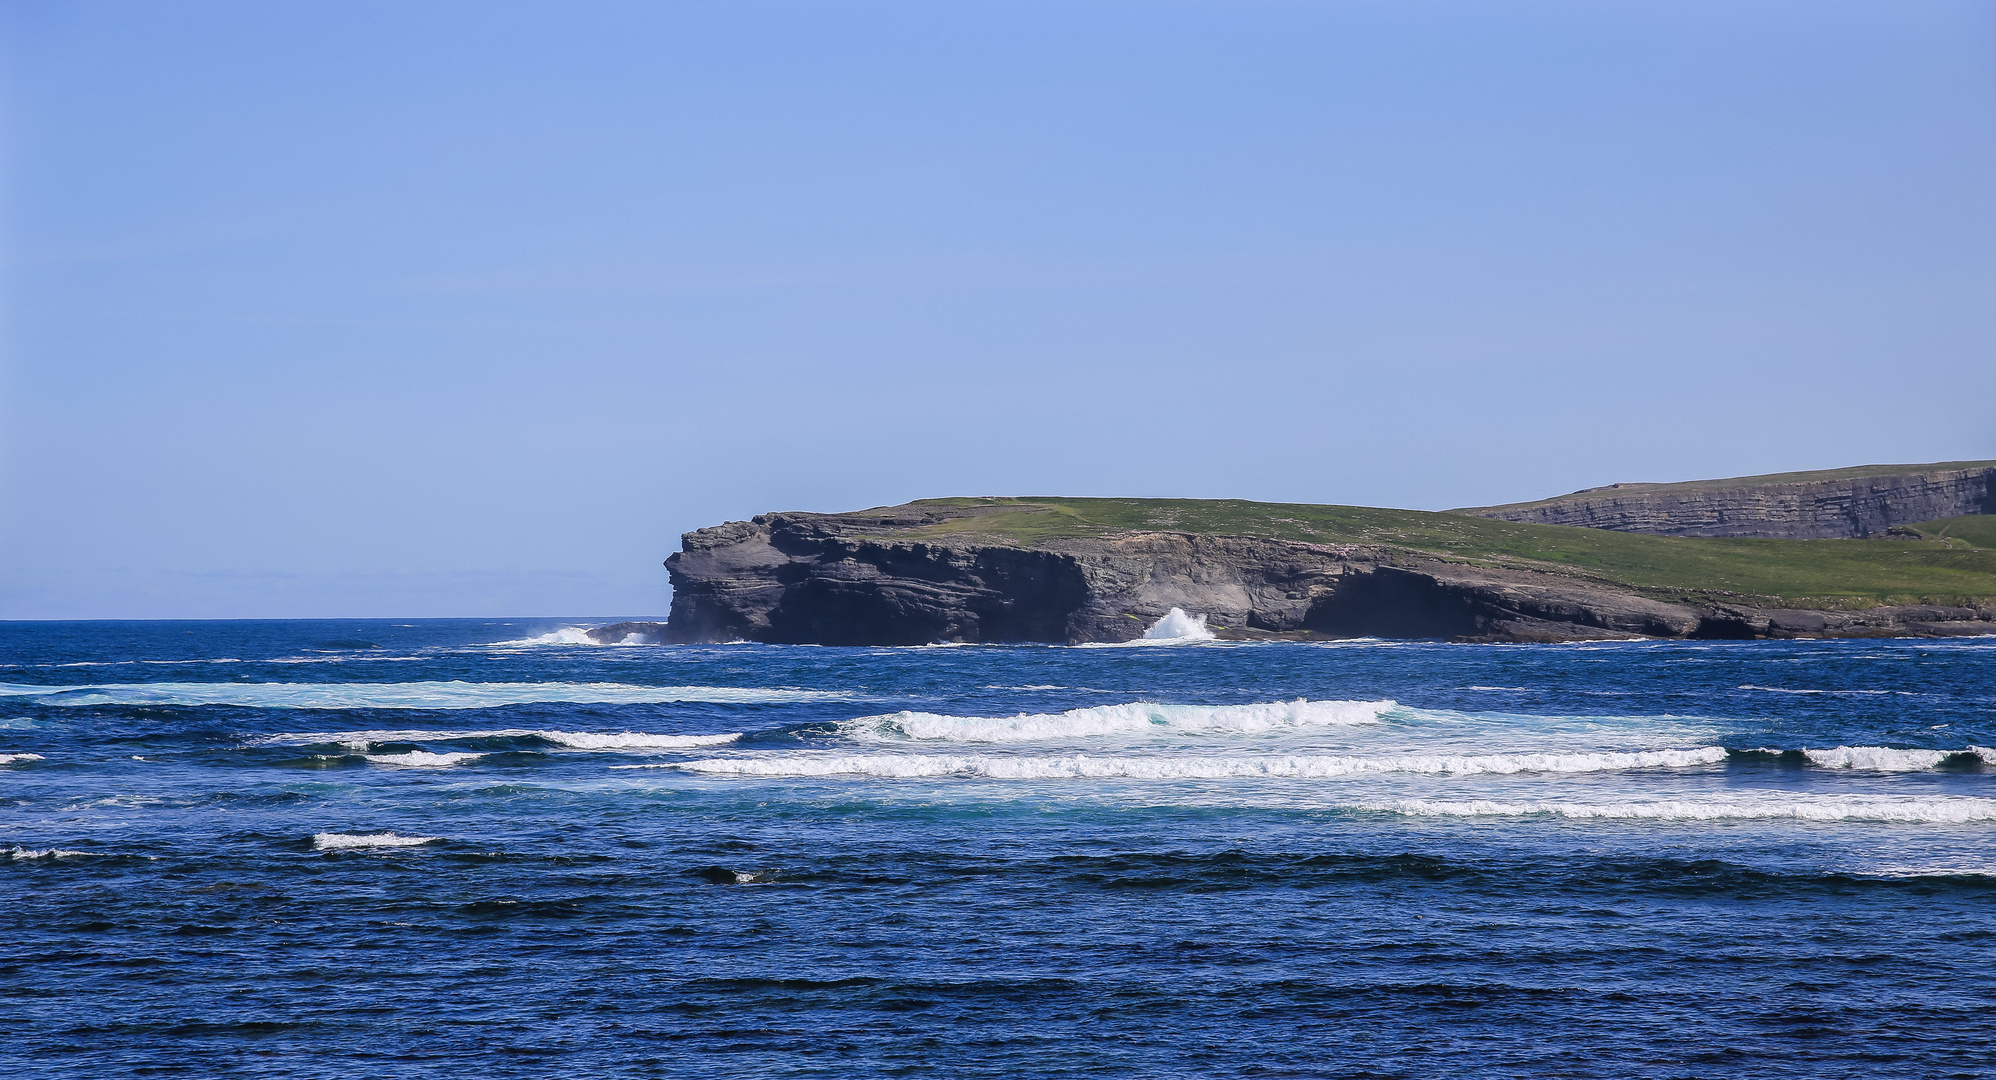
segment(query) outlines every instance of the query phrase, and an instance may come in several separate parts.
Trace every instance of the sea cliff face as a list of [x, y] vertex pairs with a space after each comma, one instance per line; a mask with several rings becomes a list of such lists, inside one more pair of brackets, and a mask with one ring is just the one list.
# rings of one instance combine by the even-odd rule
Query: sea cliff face
[[1882, 535], [1895, 526], [1967, 515], [1996, 513], [1996, 462], [1965, 462], [1923, 466], [1871, 467], [1828, 474], [1807, 474], [1668, 484], [1618, 484], [1536, 502], [1464, 509], [1454, 512], [1504, 520], [1674, 536], [1797, 539], [1862, 538]]
[[913, 505], [853, 514], [779, 513], [694, 531], [667, 564], [675, 594], [668, 624], [620, 624], [597, 631], [612, 641], [634, 632], [676, 642], [748, 641], [840, 645], [908, 645], [938, 642], [1117, 642], [1135, 638], [1174, 607], [1205, 615], [1219, 636], [1244, 639], [1367, 636], [1516, 642], [1635, 637], [1722, 638], [1996, 633], [1996, 609], [1940, 605], [1873, 607], [1855, 611], [1794, 610], [1721, 603], [1695, 606], [1664, 601], [1571, 574], [1473, 565], [1391, 548], [1147, 530], [1031, 541], [934, 531], [966, 516], [948, 507]]

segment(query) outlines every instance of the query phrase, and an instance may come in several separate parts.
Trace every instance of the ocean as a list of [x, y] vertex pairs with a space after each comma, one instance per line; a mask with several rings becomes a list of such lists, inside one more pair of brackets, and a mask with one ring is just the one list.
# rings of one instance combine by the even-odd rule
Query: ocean
[[1180, 636], [1126, 646], [865, 648], [596, 645], [559, 620], [0, 623], [1, 1074], [13, 1077], [875, 1077], [1981, 1077], [1996, 1065], [1996, 639], [1479, 645], [1377, 640], [1236, 644]]

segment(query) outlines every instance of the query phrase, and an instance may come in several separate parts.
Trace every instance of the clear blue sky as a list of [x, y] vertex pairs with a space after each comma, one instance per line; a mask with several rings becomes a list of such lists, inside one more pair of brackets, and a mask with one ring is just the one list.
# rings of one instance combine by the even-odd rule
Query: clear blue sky
[[784, 3], [6, 2], [0, 618], [660, 614], [669, 596], [660, 563], [687, 529], [775, 509], [843, 510], [938, 495], [1043, 493], [1247, 498], [1433, 508], [1527, 499], [1592, 485], [1886, 462], [1996, 457], [1996, 6], [1985, 2], [1030, 2]]

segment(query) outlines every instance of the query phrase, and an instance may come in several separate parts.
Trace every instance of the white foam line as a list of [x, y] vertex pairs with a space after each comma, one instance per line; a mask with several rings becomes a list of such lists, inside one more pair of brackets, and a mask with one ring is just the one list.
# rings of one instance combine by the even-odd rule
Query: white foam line
[[437, 841], [440, 838], [402, 836], [392, 833], [362, 834], [350, 834], [326, 832], [313, 835], [314, 846], [321, 850], [392, 848], [419, 846]]
[[1168, 705], [1142, 702], [1082, 708], [1055, 714], [1022, 713], [1011, 717], [956, 716], [908, 711], [857, 718], [839, 725], [840, 734], [865, 741], [932, 740], [995, 743], [1017, 743], [1103, 735], [1208, 733], [1253, 734], [1306, 727], [1374, 724], [1382, 713], [1397, 707], [1394, 701], [1296, 701], [1227, 706]]
[[1385, 757], [1329, 756], [1277, 756], [1236, 758], [1137, 756], [1095, 757], [1084, 755], [1053, 757], [885, 754], [788, 754], [751, 758], [716, 758], [654, 765], [713, 775], [777, 777], [860, 776], [892, 779], [957, 776], [997, 779], [1086, 779], [1195, 780], [1245, 778], [1331, 778], [1384, 773], [1475, 775], [1533, 772], [1575, 773], [1646, 768], [1676, 768], [1717, 764], [1725, 760], [1728, 752], [1720, 746], [1684, 750], [1563, 754], [1537, 753], [1460, 756], [1416, 755]]
[[35, 753], [8, 753], [0, 755], [0, 765], [6, 765], [45, 760], [43, 755]]
[[366, 761], [377, 764], [404, 767], [430, 768], [447, 767], [478, 760], [486, 755], [475, 753], [433, 753], [421, 751], [415, 751], [399, 754], [364, 755]]
[[109, 684], [66, 687], [0, 685], [0, 695], [36, 697], [44, 705], [216, 705], [300, 709], [466, 709], [542, 703], [604, 704], [642, 704], [683, 702], [758, 703], [846, 699], [848, 693], [787, 688], [751, 688], [692, 686], [654, 687], [612, 683], [485, 683], [444, 681], [385, 683], [165, 683]]
[[1749, 684], [1741, 684], [1737, 689], [1765, 692], [1799, 695], [1835, 695], [1872, 696], [1896, 694], [1902, 696], [1921, 696], [1914, 692], [1877, 689], [1828, 690], [1822, 689], [1782, 688]]
[[1826, 822], [1863, 820], [1884, 822], [1949, 824], [1996, 821], [1996, 800], [1980, 798], [1891, 798], [1859, 796], [1791, 796], [1758, 798], [1745, 796], [1718, 800], [1690, 799], [1589, 803], [1555, 801], [1431, 800], [1399, 800], [1352, 804], [1347, 808], [1415, 816], [1501, 816], [1548, 815], [1579, 819], [1722, 820], [1735, 819], [1783, 819]]
[[666, 735], [638, 732], [602, 733], [531, 729], [495, 729], [491, 730], [377, 730], [322, 733], [284, 733], [265, 736], [255, 740], [253, 745], [306, 745], [335, 744], [362, 751], [383, 743], [432, 742], [496, 738], [537, 738], [573, 749], [597, 751], [681, 749], [719, 745], [739, 740], [739, 732], [702, 735]]

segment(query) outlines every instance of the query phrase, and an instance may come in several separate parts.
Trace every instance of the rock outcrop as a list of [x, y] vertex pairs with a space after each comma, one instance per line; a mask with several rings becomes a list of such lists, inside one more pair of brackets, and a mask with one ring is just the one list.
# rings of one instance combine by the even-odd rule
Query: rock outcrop
[[1996, 513], [1996, 462], [1956, 462], [1927, 465], [1888, 466], [1683, 483], [1617, 484], [1535, 502], [1463, 509], [1452, 512], [1519, 522], [1575, 526], [1672, 536], [1801, 539], [1860, 538], [1882, 535], [1895, 526], [1967, 515]]
[[674, 642], [748, 641], [837, 645], [910, 645], [937, 642], [1114, 642], [1135, 638], [1174, 607], [1206, 615], [1219, 636], [1250, 639], [1360, 636], [1518, 642], [1637, 637], [1720, 638], [1996, 633], [1996, 607], [1877, 607], [1854, 611], [1788, 611], [1729, 604], [1686, 605], [1571, 574], [1475, 565], [1383, 546], [1345, 545], [1149, 530], [1025, 542], [933, 527], [962, 524], [969, 511], [939, 505], [912, 505], [852, 514], [779, 513], [691, 532], [667, 563], [674, 592], [669, 622], [601, 627], [599, 640], [618, 641], [633, 633]]

